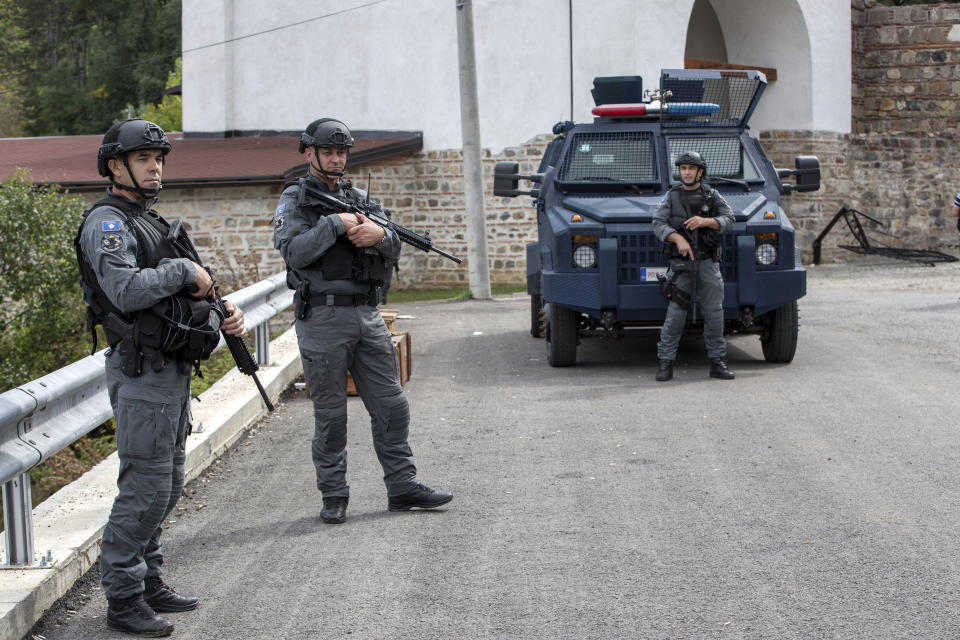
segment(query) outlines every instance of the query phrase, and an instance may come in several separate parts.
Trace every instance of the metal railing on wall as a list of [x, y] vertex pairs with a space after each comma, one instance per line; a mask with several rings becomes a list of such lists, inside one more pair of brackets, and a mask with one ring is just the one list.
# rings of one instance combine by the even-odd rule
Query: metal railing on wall
[[[35, 563], [34, 556], [30, 470], [108, 420], [113, 415], [105, 387], [104, 350], [0, 395], [0, 480], [3, 484], [2, 493], [6, 551], [6, 561], [0, 567], [21, 569], [46, 565], [46, 557]], [[256, 355], [259, 365], [269, 364], [269, 331], [267, 321], [292, 304], [293, 292], [286, 287], [286, 272], [282, 272], [225, 296], [243, 310], [246, 328], [255, 330]]]

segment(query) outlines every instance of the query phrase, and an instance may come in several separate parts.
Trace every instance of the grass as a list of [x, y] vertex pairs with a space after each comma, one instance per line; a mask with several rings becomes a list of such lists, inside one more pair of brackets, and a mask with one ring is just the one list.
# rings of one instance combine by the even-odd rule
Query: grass
[[[446, 301], [451, 301], [471, 299], [472, 297], [469, 287], [463, 288], [437, 289], [409, 289], [399, 290], [391, 289], [388, 295], [388, 301], [385, 306], [400, 303], [441, 300]], [[526, 291], [526, 287], [522, 285], [512, 285], [508, 286], [495, 286], [491, 287], [493, 295], [506, 295]]]

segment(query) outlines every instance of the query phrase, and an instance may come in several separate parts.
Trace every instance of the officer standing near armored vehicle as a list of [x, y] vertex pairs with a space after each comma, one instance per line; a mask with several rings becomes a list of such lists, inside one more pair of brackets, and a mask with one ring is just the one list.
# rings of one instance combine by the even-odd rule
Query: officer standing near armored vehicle
[[312, 445], [312, 455], [323, 504], [320, 516], [325, 523], [345, 523], [350, 491], [346, 481], [347, 453], [347, 376], [348, 370], [371, 418], [374, 447], [383, 470], [390, 511], [404, 511], [413, 508], [434, 508], [450, 502], [453, 494], [435, 491], [419, 483], [408, 438], [409, 414], [408, 401], [399, 383], [398, 364], [390, 335], [377, 308], [378, 288], [383, 285], [389, 264], [399, 257], [401, 243], [395, 232], [377, 225], [361, 213], [335, 212], [311, 204], [310, 193], [323, 192], [349, 202], [367, 198], [366, 194], [342, 179], [353, 138], [346, 124], [328, 117], [312, 121], [301, 135], [299, 149], [310, 167], [306, 176], [284, 190], [274, 216], [274, 241], [288, 268], [288, 285], [296, 289], [296, 328], [303, 367], [314, 408], [315, 430]]
[[189, 432], [190, 371], [215, 348], [220, 330], [235, 335], [243, 334], [243, 314], [231, 303], [224, 300], [225, 320], [211, 303], [212, 278], [200, 265], [183, 256], [168, 239], [169, 225], [151, 209], [161, 188], [163, 164], [171, 146], [160, 126], [135, 118], [115, 124], [105, 133], [98, 155], [98, 172], [112, 181], [106, 195], [85, 214], [75, 242], [90, 330], [101, 324], [111, 348], [106, 351], [105, 370], [108, 393], [116, 422], [116, 437], [120, 464], [117, 495], [102, 537], [101, 580], [108, 603], [107, 623], [110, 628], [148, 637], [167, 636], [174, 625], [156, 613], [187, 611], [198, 607], [198, 598], [179, 594], [161, 580], [163, 557], [159, 540], [163, 522], [180, 497], [184, 481], [185, 441]]
[[669, 304], [658, 344], [659, 367], [656, 376], [656, 381], [667, 381], [673, 378], [673, 365], [685, 323], [688, 307], [697, 302], [704, 316], [704, 339], [711, 364], [709, 376], [721, 379], [733, 379], [734, 375], [725, 362], [726, 344], [723, 334], [723, 281], [719, 267], [721, 245], [719, 235], [734, 228], [734, 215], [724, 199], [715, 189], [701, 182], [707, 165], [699, 152], [687, 151], [680, 154], [675, 161], [682, 184], [673, 186], [662, 201], [653, 218], [653, 231], [663, 244], [670, 264], [665, 282]]

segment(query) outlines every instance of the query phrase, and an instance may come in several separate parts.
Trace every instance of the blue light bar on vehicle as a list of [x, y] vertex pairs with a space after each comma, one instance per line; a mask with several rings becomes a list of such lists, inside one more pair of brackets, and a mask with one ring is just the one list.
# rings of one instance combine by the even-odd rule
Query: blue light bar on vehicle
[[710, 115], [718, 112], [720, 108], [718, 104], [710, 103], [697, 103], [679, 102], [677, 103], [669, 103], [665, 105], [664, 112], [677, 115]]

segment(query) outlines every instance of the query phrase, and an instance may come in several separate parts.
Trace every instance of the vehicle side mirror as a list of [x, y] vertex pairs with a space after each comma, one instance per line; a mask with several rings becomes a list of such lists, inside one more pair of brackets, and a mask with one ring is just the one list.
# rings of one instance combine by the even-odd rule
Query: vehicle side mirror
[[514, 197], [518, 195], [519, 171], [519, 162], [502, 161], [496, 163], [494, 171], [494, 180], [493, 193], [497, 196]]
[[502, 161], [496, 163], [494, 171], [494, 181], [493, 192], [495, 196], [512, 197], [520, 195], [530, 195], [534, 197], [539, 197], [539, 189], [523, 190], [518, 189], [518, 184], [521, 179], [539, 183], [543, 181], [543, 174], [524, 175], [519, 173], [519, 162]]
[[796, 183], [795, 190], [799, 192], [810, 192], [819, 190], [821, 185], [821, 174], [819, 161], [817, 157], [813, 156], [798, 156], [795, 160], [795, 167]]
[[783, 192], [787, 194], [794, 192], [811, 192], [819, 190], [821, 185], [821, 174], [819, 161], [816, 156], [797, 156], [795, 159], [795, 169], [791, 170], [787, 169], [777, 169], [778, 176], [782, 178], [792, 176], [796, 177], [796, 185], [783, 184]]

